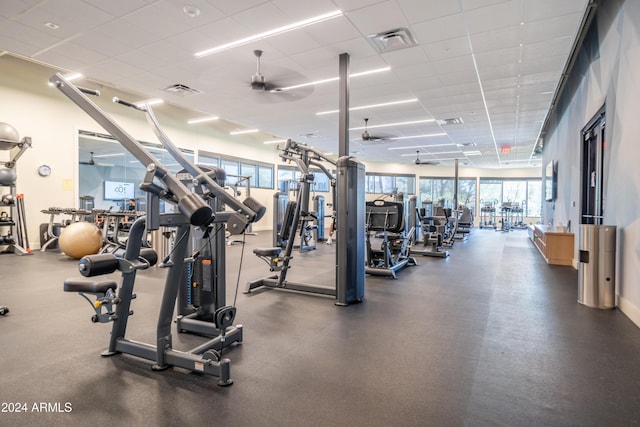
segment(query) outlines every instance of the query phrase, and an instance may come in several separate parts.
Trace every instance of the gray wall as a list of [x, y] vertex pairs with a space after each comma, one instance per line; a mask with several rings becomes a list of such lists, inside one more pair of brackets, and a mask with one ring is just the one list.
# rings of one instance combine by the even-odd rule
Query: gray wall
[[[640, 184], [640, 66], [640, 0], [602, 0], [600, 4], [563, 93], [546, 129], [543, 166], [551, 160], [558, 160], [558, 199], [554, 203], [543, 202], [543, 222], [559, 224], [571, 221], [574, 233], [578, 231], [580, 207], [581, 130], [602, 106], [606, 105], [606, 144], [605, 168], [608, 172], [604, 179], [604, 223], [618, 226], [617, 287], [620, 309], [640, 327], [640, 283], [637, 279], [640, 272], [640, 202], [638, 197]], [[576, 235], [576, 260], [578, 239]]]

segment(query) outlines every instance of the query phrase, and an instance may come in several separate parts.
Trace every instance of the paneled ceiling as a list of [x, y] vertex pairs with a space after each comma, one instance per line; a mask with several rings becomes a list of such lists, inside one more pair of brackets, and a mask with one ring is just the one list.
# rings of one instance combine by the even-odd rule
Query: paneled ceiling
[[[418, 151], [421, 159], [450, 164], [456, 159], [476, 167], [540, 167], [539, 157], [534, 147], [589, 1], [585, 0], [238, 0], [3, 0], [0, 4], [0, 50], [86, 76], [83, 85], [99, 82], [192, 110], [194, 118], [214, 115], [238, 129], [259, 129], [269, 138], [291, 138], [334, 153], [338, 150], [338, 113], [316, 114], [338, 109], [338, 81], [332, 81], [285, 91], [252, 90], [250, 83], [257, 66], [253, 50], [262, 50], [261, 72], [269, 86], [280, 88], [338, 76], [339, 54], [349, 53], [351, 74], [389, 67], [386, 71], [350, 78], [350, 150], [364, 161], [414, 162]], [[337, 10], [342, 14], [324, 21], [197, 58], [196, 53]], [[403, 39], [396, 34], [382, 39], [392, 50], [379, 52], [367, 37], [400, 29], [410, 35]], [[164, 89], [177, 84], [196, 90], [196, 94], [172, 93]], [[364, 119], [368, 119], [369, 141], [362, 138]], [[192, 126], [221, 126], [214, 121]], [[407, 102], [383, 106], [374, 105], [397, 101]]]

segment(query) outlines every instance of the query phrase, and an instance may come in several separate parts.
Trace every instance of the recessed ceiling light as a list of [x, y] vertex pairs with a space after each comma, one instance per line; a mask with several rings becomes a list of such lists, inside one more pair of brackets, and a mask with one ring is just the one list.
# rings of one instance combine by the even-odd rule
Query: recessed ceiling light
[[52, 22], [46, 22], [44, 25], [50, 29], [56, 30], [60, 28], [60, 26]]
[[[397, 126], [424, 123], [435, 122], [435, 119], [422, 119], [424, 120], [419, 120], [403, 122], [391, 123], [378, 125], [368, 126], [367, 125], [367, 129], [379, 128], [386, 127]], [[365, 129], [365, 125], [361, 127], [356, 127], [348, 129], [350, 130], [361, 130]]]
[[244, 134], [255, 133], [259, 132], [259, 129], [247, 129], [245, 130], [232, 131], [228, 134], [233, 135], [239, 135]]
[[[386, 103], [373, 104], [349, 108], [349, 111], [353, 111], [365, 109], [377, 108], [385, 106], [397, 105], [402, 104], [416, 102], [419, 100], [416, 98], [407, 99], [403, 100], [386, 102]], [[323, 115], [335, 113], [339, 113], [339, 110], [328, 110], [330, 111], [317, 112], [316, 115]]]
[[476, 151], [465, 151], [462, 153], [466, 156], [479, 156], [483, 154], [478, 150], [474, 150]]
[[274, 140], [264, 141], [264, 144], [272, 144], [283, 143], [287, 141], [286, 139], [276, 139]]
[[201, 51], [195, 53], [194, 56], [198, 57], [202, 57], [236, 47], [247, 44], [254, 41], [268, 38], [280, 34], [284, 33], [335, 18], [344, 15], [340, 10], [334, 10], [334, 11], [320, 15], [270, 30], [247, 37], [212, 48]]
[[[337, 81], [339, 80], [339, 77], [334, 77], [330, 78], [324, 79], [319, 80], [286, 87], [279, 88], [271, 90], [271, 92], [279, 92], [286, 91], [299, 88], [313, 85], [317, 85], [330, 82]], [[390, 67], [384, 67], [382, 68], [374, 69], [358, 73], [352, 74], [348, 77], [352, 78], [386, 71], [390, 71]]]
[[219, 119], [219, 117], [215, 116], [208, 116], [210, 117], [205, 117], [193, 119], [188, 120], [187, 124], [196, 124], [205, 122], [214, 121]]

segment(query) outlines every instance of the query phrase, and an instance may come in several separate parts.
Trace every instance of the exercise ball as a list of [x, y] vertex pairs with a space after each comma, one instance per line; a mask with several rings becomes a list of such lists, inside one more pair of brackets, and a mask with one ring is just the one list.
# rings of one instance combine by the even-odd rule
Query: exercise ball
[[84, 256], [98, 253], [102, 245], [102, 236], [100, 230], [93, 224], [86, 222], [75, 222], [63, 228], [58, 240], [59, 247], [62, 252], [75, 259], [79, 259]]
[[15, 170], [13, 169], [2, 168], [1, 170], [0, 168], [0, 185], [7, 186], [13, 185], [15, 183], [17, 176]]
[[19, 135], [15, 128], [10, 125], [6, 123], [0, 122], [0, 150], [8, 150], [14, 147], [19, 143]]

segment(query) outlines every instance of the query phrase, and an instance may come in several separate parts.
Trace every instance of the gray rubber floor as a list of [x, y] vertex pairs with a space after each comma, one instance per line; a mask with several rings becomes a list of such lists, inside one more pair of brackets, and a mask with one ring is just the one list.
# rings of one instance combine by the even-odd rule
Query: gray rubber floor
[[[91, 308], [79, 295], [62, 292], [63, 279], [76, 275], [76, 263], [52, 251], [23, 257], [0, 255], [0, 304], [10, 306], [11, 314], [0, 318], [0, 426], [77, 426], [97, 425], [142, 426], [616, 426], [640, 424], [640, 330], [618, 310], [594, 310], [577, 304], [577, 272], [570, 267], [547, 266], [524, 232], [501, 233], [475, 229], [468, 241], [456, 243], [448, 259], [418, 257], [419, 265], [401, 271], [397, 280], [381, 277], [367, 277], [365, 302], [348, 307], [335, 307], [331, 298], [271, 290], [242, 294], [245, 282], [267, 275], [267, 266], [252, 255], [252, 247], [269, 245], [269, 233], [248, 237], [239, 282], [237, 323], [244, 324], [244, 342], [224, 354], [232, 360], [233, 386], [218, 388], [215, 378], [175, 369], [154, 373], [148, 361], [125, 355], [104, 358], [99, 355], [107, 345], [111, 325], [90, 323]], [[153, 343], [164, 270], [155, 268], [139, 274], [128, 337]], [[322, 245], [316, 251], [296, 255], [290, 279], [332, 285], [335, 246]], [[227, 303], [233, 302], [242, 245], [228, 246]], [[200, 343], [201, 338], [175, 333], [173, 346], [183, 351]]]

